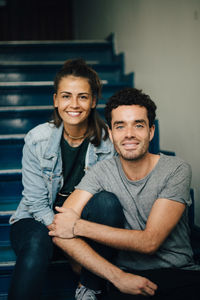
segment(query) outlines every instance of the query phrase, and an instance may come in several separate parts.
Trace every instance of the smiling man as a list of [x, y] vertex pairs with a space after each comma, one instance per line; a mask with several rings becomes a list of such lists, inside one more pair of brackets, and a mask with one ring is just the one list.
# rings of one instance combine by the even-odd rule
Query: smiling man
[[[59, 213], [55, 217], [50, 235], [55, 236], [54, 242], [85, 268], [110, 282], [108, 292], [100, 299], [142, 299], [149, 295], [156, 299], [199, 299], [200, 269], [193, 261], [193, 255], [190, 243], [187, 210], [191, 203], [189, 194], [191, 177], [191, 167], [180, 158], [167, 156], [163, 154], [151, 154], [148, 150], [150, 142], [154, 135], [154, 125], [156, 106], [149, 96], [134, 88], [128, 88], [117, 93], [110, 98], [106, 106], [106, 117], [109, 128], [109, 134], [119, 156], [99, 163], [90, 170], [78, 185], [75, 191], [65, 202], [62, 208], [58, 208]], [[124, 229], [111, 227], [84, 220], [80, 217], [83, 209], [93, 195], [101, 191], [113, 192], [122, 204], [125, 220]], [[119, 250], [118, 255], [115, 261], [109, 262], [95, 252], [86, 242], [85, 238], [90, 241], [109, 246]], [[88, 299], [81, 295], [76, 299]], [[97, 299], [95, 295], [92, 299]]]

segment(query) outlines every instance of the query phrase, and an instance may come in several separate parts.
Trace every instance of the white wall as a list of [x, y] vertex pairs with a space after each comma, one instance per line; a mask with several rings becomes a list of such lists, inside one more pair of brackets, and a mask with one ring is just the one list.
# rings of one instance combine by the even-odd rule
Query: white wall
[[183, 158], [191, 164], [193, 173], [192, 185], [199, 193], [199, 197], [195, 197], [196, 210], [199, 216], [195, 221], [200, 224], [200, 113], [200, 0], [122, 0], [75, 0], [75, 37], [78, 39], [103, 39], [108, 36], [111, 32], [115, 33], [116, 41], [116, 53], [124, 52], [125, 56], [126, 72], [134, 71], [135, 75], [135, 87], [143, 89], [145, 93], [149, 94], [156, 103], [158, 107], [158, 116], [160, 124], [160, 140], [162, 149], [171, 150], [175, 151], [177, 155]]

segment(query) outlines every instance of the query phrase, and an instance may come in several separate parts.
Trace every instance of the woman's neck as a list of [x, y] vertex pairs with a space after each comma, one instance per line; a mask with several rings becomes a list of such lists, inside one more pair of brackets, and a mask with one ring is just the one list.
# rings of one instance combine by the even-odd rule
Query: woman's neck
[[78, 147], [83, 141], [87, 135], [87, 128], [69, 128], [64, 127], [63, 133], [64, 139], [68, 142], [70, 146], [74, 147]]

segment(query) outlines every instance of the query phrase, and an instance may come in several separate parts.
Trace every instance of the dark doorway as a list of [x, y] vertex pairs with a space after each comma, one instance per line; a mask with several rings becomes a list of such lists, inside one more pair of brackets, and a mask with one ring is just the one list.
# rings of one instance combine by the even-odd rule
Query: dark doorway
[[5, 0], [0, 3], [0, 41], [27, 40], [69, 40], [73, 38], [72, 17], [72, 0]]

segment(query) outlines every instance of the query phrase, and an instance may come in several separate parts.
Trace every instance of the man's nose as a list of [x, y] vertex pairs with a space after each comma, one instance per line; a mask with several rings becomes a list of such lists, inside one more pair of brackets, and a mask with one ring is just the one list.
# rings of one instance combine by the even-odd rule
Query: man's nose
[[126, 137], [128, 138], [132, 138], [135, 137], [135, 131], [133, 127], [127, 127], [126, 133]]

